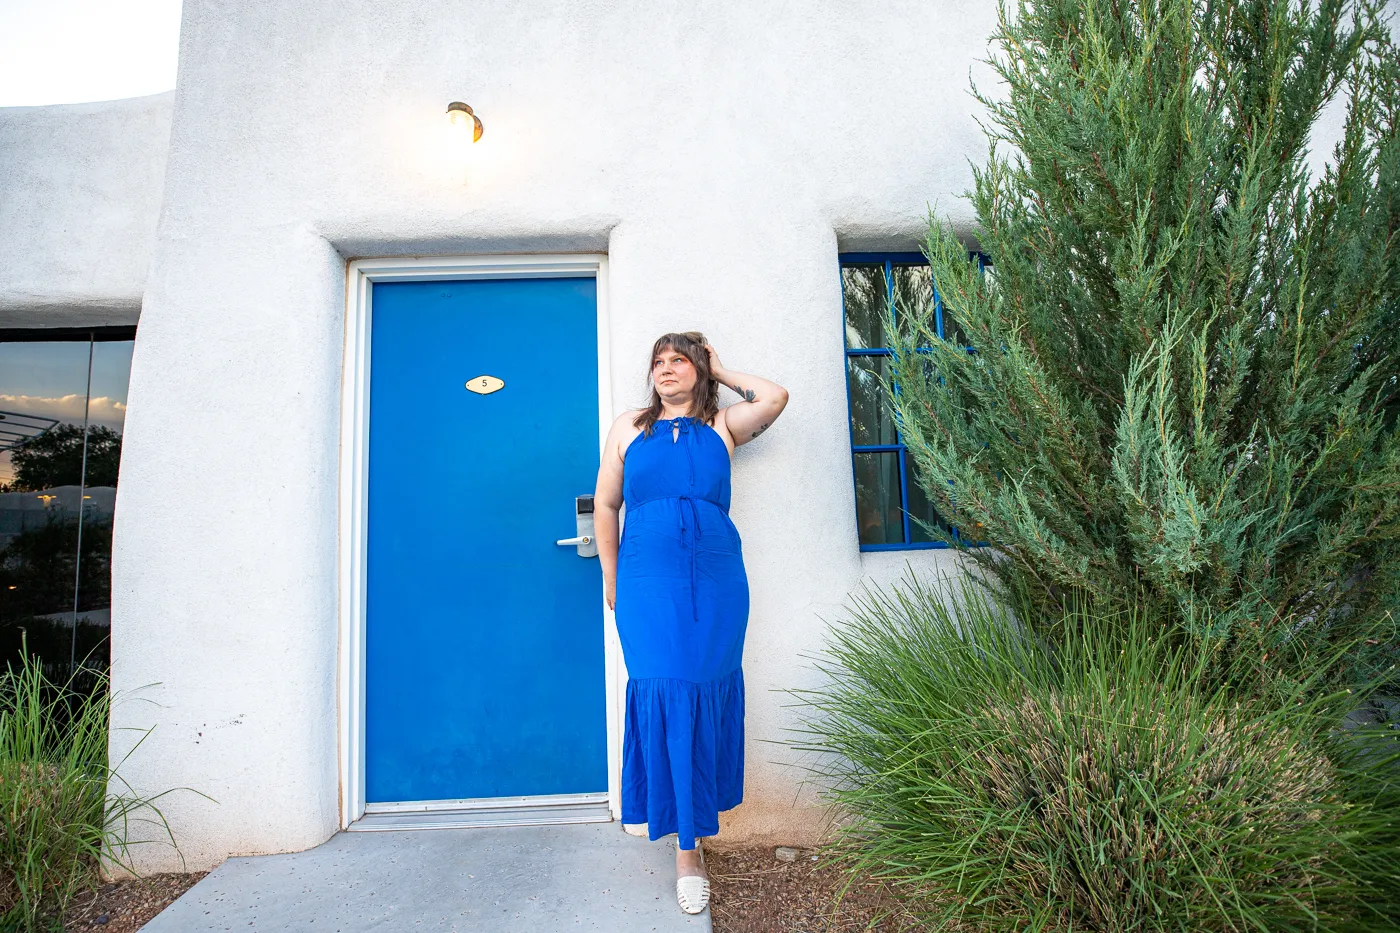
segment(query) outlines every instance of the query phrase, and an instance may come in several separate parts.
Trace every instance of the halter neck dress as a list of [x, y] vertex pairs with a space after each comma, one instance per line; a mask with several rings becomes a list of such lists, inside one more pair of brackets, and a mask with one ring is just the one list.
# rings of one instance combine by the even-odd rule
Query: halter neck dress
[[646, 823], [651, 841], [676, 832], [681, 849], [694, 849], [696, 837], [718, 834], [718, 813], [740, 804], [743, 790], [744, 688], [741, 664], [750, 598], [738, 531], [730, 519], [730, 459], [727, 445], [713, 427], [687, 416], [658, 422], [650, 434], [638, 434], [624, 452], [623, 494], [625, 509], [616, 573], [615, 617], [628, 673], [620, 812], [624, 823]]

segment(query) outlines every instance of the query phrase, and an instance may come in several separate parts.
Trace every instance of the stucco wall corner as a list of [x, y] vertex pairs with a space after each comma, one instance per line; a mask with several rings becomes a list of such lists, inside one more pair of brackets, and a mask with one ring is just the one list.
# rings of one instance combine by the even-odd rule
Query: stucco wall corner
[[86, 104], [0, 108], [0, 327], [94, 326], [135, 323], [139, 315], [162, 198], [174, 96], [174, 91], [145, 97]]

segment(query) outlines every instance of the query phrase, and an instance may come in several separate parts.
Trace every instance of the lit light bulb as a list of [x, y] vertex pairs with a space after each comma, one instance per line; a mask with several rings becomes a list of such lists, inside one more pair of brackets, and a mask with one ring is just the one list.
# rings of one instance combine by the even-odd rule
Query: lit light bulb
[[484, 129], [483, 125], [470, 106], [460, 101], [454, 101], [449, 104], [447, 110], [449, 121], [457, 135], [469, 136], [470, 142], [475, 142], [480, 139]]

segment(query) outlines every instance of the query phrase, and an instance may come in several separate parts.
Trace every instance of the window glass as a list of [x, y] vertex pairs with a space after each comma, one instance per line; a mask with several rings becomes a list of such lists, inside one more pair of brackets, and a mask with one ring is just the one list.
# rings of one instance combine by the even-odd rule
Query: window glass
[[931, 273], [928, 265], [892, 264], [891, 269], [893, 295], [897, 314], [907, 310], [915, 310], [925, 308], [931, 305], [934, 299]]
[[942, 311], [943, 336], [945, 340], [961, 347], [966, 347], [968, 343], [965, 333], [954, 317], [950, 314], [945, 306]]
[[848, 384], [852, 439], [856, 446], [880, 445], [897, 443], [894, 415], [888, 402], [888, 394], [879, 380], [890, 381], [891, 358], [883, 355], [848, 356]]
[[942, 529], [946, 533], [950, 532], [950, 526], [938, 512], [926, 494], [924, 485], [921, 481], [922, 474], [913, 455], [906, 450], [903, 454], [906, 458], [908, 502], [908, 510], [911, 517], [910, 526], [910, 533], [912, 542], [925, 543], [945, 540], [931, 534], [914, 519], [920, 519]]
[[87, 388], [89, 341], [56, 342], [0, 342], [0, 448], [0, 489], [10, 490], [19, 480], [29, 492], [39, 487], [78, 484], [81, 477], [81, 461], [60, 457], [16, 456], [22, 443], [59, 426], [77, 421], [79, 434]]
[[904, 540], [900, 495], [899, 464], [900, 452], [858, 452], [854, 454], [858, 509], [859, 539], [861, 544], [899, 544]]
[[[841, 265], [850, 429], [855, 475], [859, 542], [862, 547], [924, 547], [945, 545], [946, 540], [920, 526], [919, 519], [947, 533], [952, 530], [948, 521], [940, 515], [916, 476], [916, 466], [906, 449], [886, 386], [897, 392], [892, 358], [888, 352], [892, 326], [902, 309], [924, 311], [937, 307], [940, 337], [961, 347], [967, 344], [965, 332], [939, 302], [929, 266], [910, 253], [875, 254], [863, 253], [844, 256]], [[936, 379], [932, 359], [925, 362], [925, 378]]]
[[885, 347], [889, 311], [888, 294], [883, 264], [862, 264], [843, 265], [842, 270], [843, 297], [845, 320], [845, 339], [847, 349], [868, 349]]
[[0, 641], [1, 663], [18, 659], [22, 644], [42, 659], [51, 676], [66, 681], [69, 672], [82, 668], [77, 687], [95, 671], [107, 668], [110, 621], [110, 565], [113, 513], [133, 340], [0, 341]]

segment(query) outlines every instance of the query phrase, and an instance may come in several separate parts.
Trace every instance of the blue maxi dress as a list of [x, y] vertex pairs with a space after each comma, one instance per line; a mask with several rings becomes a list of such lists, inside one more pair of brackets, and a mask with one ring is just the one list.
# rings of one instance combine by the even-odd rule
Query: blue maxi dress
[[718, 834], [718, 812], [736, 807], [742, 801], [744, 762], [744, 687], [741, 663], [750, 597], [738, 531], [730, 519], [730, 458], [726, 444], [714, 428], [692, 417], [658, 421], [650, 435], [638, 434], [624, 451], [623, 495], [626, 508], [616, 567], [615, 617], [628, 673], [621, 786], [621, 822], [647, 825], [651, 841], [676, 832], [681, 849], [694, 849], [696, 837]]

